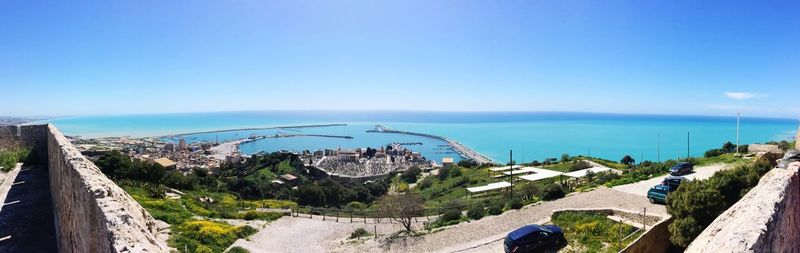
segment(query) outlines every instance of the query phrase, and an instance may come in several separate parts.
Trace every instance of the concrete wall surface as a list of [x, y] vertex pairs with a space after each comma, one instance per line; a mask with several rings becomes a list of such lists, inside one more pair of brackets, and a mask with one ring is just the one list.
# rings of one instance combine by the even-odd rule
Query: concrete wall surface
[[670, 217], [661, 221], [654, 225], [633, 242], [620, 252], [629, 253], [667, 253], [671, 246], [670, 239], [669, 241], [670, 234], [668, 228], [669, 224], [674, 220]]
[[686, 252], [800, 252], [800, 178], [798, 174], [798, 167], [794, 165], [786, 169], [773, 169], [761, 178], [758, 185], [748, 192], [744, 197], [718, 217], [689, 245]]
[[157, 231], [155, 220], [127, 193], [104, 175], [92, 162], [87, 159], [52, 125], [44, 125], [47, 147], [47, 153], [50, 175], [50, 183], [52, 194], [59, 252], [168, 252], [168, 247], [156, 239]]

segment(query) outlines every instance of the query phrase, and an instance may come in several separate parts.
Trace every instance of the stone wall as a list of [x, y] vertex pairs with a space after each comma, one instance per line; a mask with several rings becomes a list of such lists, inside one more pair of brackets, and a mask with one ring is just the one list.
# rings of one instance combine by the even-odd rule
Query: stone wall
[[46, 149], [50, 173], [50, 183], [53, 199], [59, 252], [166, 252], [168, 248], [156, 239], [157, 231], [155, 220], [135, 201], [127, 193], [106, 177], [102, 173], [93, 163], [88, 160], [51, 124], [30, 128], [32, 132], [39, 132], [41, 128], [47, 141]]
[[0, 126], [0, 149], [8, 148], [16, 146], [20, 145], [18, 144], [19, 140], [17, 130], [18, 132], [18, 127], [16, 126]]
[[795, 148], [796, 150], [800, 150], [800, 128], [798, 128], [798, 130], [796, 132], [795, 144]]
[[689, 246], [685, 252], [800, 252], [800, 176], [798, 176], [798, 163], [786, 169], [773, 169], [761, 178], [758, 185], [748, 192], [744, 197], [714, 220]]
[[659, 222], [654, 225], [633, 242], [620, 252], [629, 253], [663, 253], [668, 252], [671, 246], [671, 243], [669, 239], [670, 235], [668, 228], [669, 225], [673, 220], [672, 216]]

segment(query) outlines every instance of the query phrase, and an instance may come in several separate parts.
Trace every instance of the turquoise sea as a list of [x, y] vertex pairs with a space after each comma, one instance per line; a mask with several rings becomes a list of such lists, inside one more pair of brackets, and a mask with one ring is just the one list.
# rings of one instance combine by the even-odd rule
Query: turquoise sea
[[[689, 148], [692, 156], [701, 156], [707, 149], [720, 147], [723, 142], [736, 140], [736, 117], [637, 115], [582, 113], [526, 112], [405, 112], [383, 111], [272, 111], [267, 112], [234, 112], [76, 117], [48, 120], [68, 135], [78, 135], [86, 137], [119, 136], [161, 136], [213, 130], [313, 124], [341, 123], [348, 125], [316, 128], [277, 129], [253, 131], [236, 131], [182, 136], [189, 141], [217, 140], [223, 141], [244, 138], [251, 135], [303, 134], [348, 135], [354, 139], [314, 137], [269, 138], [242, 145], [242, 152], [249, 153], [264, 151], [289, 150], [294, 151], [333, 148], [377, 147], [393, 142], [419, 142], [423, 144], [407, 146], [429, 158], [438, 160], [446, 156], [454, 156], [441, 148], [442, 141], [416, 136], [365, 132], [379, 123], [392, 129], [433, 134], [451, 138], [499, 162], [508, 161], [508, 150], [513, 149], [516, 161], [541, 160], [548, 157], [558, 157], [565, 152], [574, 155], [588, 155], [616, 160], [627, 154], [639, 160], [662, 160], [687, 156], [687, 131], [690, 137]], [[797, 119], [779, 119], [742, 117], [739, 141], [743, 144], [790, 139], [798, 128]]]

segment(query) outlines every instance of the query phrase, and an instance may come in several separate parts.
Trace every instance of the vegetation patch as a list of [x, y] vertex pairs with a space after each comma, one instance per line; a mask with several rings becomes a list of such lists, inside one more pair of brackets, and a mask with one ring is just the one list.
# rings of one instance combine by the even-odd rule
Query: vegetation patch
[[637, 238], [631, 235], [626, 241], [621, 239], [636, 232], [637, 228], [626, 224], [613, 221], [603, 215], [579, 212], [562, 212], [553, 215], [551, 222], [561, 227], [570, 247], [563, 249], [568, 252], [617, 252]]
[[358, 238], [371, 236], [372, 234], [367, 231], [366, 229], [362, 228], [358, 228], [353, 232], [352, 232], [349, 238], [350, 239], [354, 239]]
[[30, 153], [30, 150], [25, 148], [13, 148], [9, 149], [0, 150], [0, 171], [7, 172], [11, 170], [15, 167], [17, 162], [23, 162], [27, 158]]
[[669, 195], [667, 203], [667, 212], [675, 218], [674, 222], [669, 225], [670, 237], [671, 242], [680, 247], [686, 247], [718, 216], [734, 204], [752, 188], [757, 185], [760, 178], [772, 168], [771, 163], [762, 160], [752, 164], [741, 164], [729, 170], [718, 171], [711, 177], [705, 180], [694, 180], [683, 183], [677, 190]]
[[191, 220], [172, 227], [172, 235], [169, 241], [169, 245], [178, 249], [187, 249], [191, 252], [222, 252], [237, 240], [255, 234], [257, 230], [249, 226], [233, 226], [229, 224], [221, 222], [201, 220]]

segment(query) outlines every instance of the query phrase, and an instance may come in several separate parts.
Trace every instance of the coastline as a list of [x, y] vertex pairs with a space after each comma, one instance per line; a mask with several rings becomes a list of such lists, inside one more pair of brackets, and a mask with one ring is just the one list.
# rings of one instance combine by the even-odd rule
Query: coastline
[[[412, 135], [440, 140], [449, 144], [462, 158], [471, 159], [479, 163], [494, 164], [494, 160], [452, 139], [446, 137], [430, 134], [396, 130], [389, 129], [382, 125], [377, 125], [376, 129], [365, 131], [371, 133], [388, 133]], [[228, 154], [240, 153], [240, 146], [241, 144], [268, 138], [282, 138], [308, 136], [317, 137], [352, 139], [354, 137], [348, 136], [328, 135], [306, 134], [287, 134], [289, 135], [269, 136], [259, 136], [255, 139], [249, 138], [245, 138], [221, 143], [217, 146], [211, 148], [213, 154], [209, 156], [223, 161]], [[253, 130], [274, 129], [303, 128], [338, 126], [347, 126], [347, 124], [317, 124], [313, 125], [285, 126], [274, 127], [227, 129], [199, 132], [187, 133], [157, 137], [160, 138], [171, 138], [189, 135], [198, 134]]]

